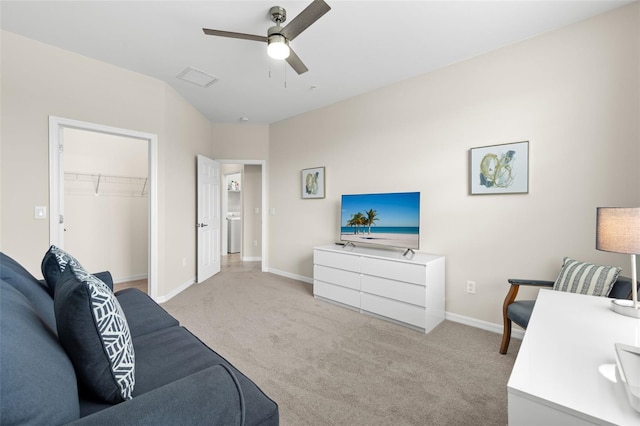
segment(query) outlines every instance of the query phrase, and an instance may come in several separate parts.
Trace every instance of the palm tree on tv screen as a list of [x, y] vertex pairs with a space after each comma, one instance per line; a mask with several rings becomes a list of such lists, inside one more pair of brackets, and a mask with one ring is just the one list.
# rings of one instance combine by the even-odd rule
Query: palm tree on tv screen
[[380, 220], [377, 216], [377, 211], [372, 209], [370, 209], [370, 210], [366, 212], [366, 224], [368, 227], [368, 233], [370, 236], [371, 232], [371, 226], [376, 224], [374, 223], [379, 220]]
[[359, 234], [359, 227], [365, 225], [367, 220], [364, 215], [360, 212], [351, 215], [351, 219], [347, 222], [347, 226], [351, 226], [356, 228], [355, 235]]

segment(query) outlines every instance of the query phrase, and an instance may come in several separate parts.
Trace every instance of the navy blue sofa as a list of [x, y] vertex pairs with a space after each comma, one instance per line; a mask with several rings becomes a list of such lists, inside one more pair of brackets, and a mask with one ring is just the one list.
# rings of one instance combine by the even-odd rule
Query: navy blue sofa
[[[146, 294], [136, 289], [128, 289], [117, 292], [116, 297], [126, 316], [135, 352], [135, 386], [132, 399], [115, 404], [100, 401], [78, 384], [72, 363], [58, 339], [53, 299], [45, 282], [38, 280], [17, 262], [0, 252], [0, 425], [23, 424], [72, 424], [223, 425], [279, 425], [278, 405], [261, 391], [254, 383], [191, 333]], [[113, 289], [113, 282], [109, 272], [95, 275]]]

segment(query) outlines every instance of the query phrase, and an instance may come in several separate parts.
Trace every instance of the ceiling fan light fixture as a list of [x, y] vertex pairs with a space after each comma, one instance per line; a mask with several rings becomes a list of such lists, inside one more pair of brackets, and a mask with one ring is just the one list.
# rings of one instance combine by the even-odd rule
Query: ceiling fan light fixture
[[270, 57], [277, 60], [282, 60], [288, 58], [290, 53], [290, 49], [288, 44], [288, 40], [281, 34], [271, 34], [268, 38], [268, 45], [267, 52]]

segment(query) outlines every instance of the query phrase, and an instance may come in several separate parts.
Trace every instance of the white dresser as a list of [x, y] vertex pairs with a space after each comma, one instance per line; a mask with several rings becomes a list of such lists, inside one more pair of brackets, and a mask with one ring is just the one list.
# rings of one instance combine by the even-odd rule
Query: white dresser
[[329, 245], [314, 248], [314, 296], [352, 307], [362, 312], [367, 312], [424, 330], [427, 333], [444, 320], [445, 310], [445, 258], [441, 256], [418, 253], [405, 255], [397, 251], [363, 247], [344, 247], [340, 245]]
[[640, 425], [640, 412], [634, 410], [630, 404], [622, 383], [616, 382], [615, 369], [616, 358], [614, 343], [622, 343], [640, 347], [640, 320], [616, 314], [609, 309], [611, 299], [550, 290], [540, 290], [536, 303], [508, 383], [508, 417], [510, 426], [529, 425]]

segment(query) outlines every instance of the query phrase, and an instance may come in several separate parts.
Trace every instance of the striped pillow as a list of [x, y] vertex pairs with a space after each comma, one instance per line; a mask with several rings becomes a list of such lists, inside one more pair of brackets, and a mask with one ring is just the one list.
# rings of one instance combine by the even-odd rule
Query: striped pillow
[[578, 261], [565, 257], [562, 269], [552, 288], [555, 290], [589, 295], [602, 296], [607, 296], [618, 277], [621, 269], [617, 267], [605, 266], [597, 265]]

